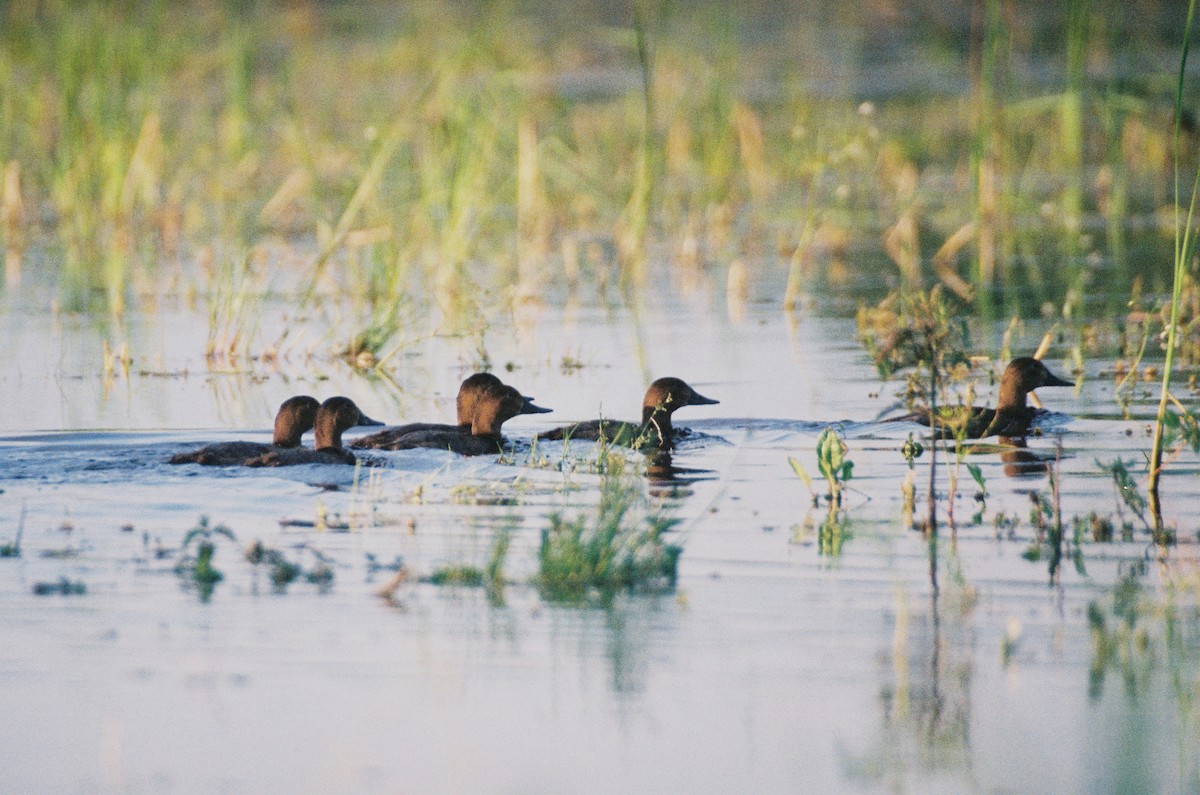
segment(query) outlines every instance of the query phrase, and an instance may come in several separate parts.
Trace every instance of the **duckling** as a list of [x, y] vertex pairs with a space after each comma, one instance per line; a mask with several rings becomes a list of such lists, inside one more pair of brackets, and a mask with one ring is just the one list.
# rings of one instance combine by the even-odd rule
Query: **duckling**
[[[938, 438], [947, 439], [955, 437], [957, 431], [965, 425], [965, 438], [977, 439], [995, 435], [1006, 437], [1023, 437], [1028, 434], [1035, 419], [1046, 412], [1029, 406], [1027, 402], [1028, 393], [1042, 386], [1074, 386], [1073, 382], [1055, 376], [1040, 360], [1030, 357], [1020, 357], [1011, 361], [1002, 374], [997, 405], [995, 409], [980, 407], [945, 407], [939, 410], [936, 420]], [[914, 422], [929, 427], [930, 417], [928, 410], [922, 410], [899, 417], [888, 419], [884, 422], [905, 421]]]
[[385, 449], [394, 450], [421, 448], [446, 449], [459, 454], [469, 456], [494, 454], [502, 451], [504, 443], [500, 428], [505, 421], [521, 414], [546, 413], [552, 410], [537, 406], [513, 387], [501, 384], [488, 386], [480, 391], [475, 402], [470, 434], [463, 433], [456, 425], [446, 429], [421, 430], [401, 436], [387, 445]]
[[[355, 449], [405, 449], [393, 446], [403, 437], [412, 433], [433, 431], [442, 432], [456, 431], [464, 435], [470, 435], [476, 406], [480, 399], [489, 388], [505, 386], [497, 376], [490, 373], [483, 372], [471, 375], [461, 383], [456, 399], [457, 425], [434, 423], [411, 423], [387, 428], [351, 442], [348, 446]], [[523, 398], [531, 409], [521, 413], [540, 413], [547, 410], [540, 409], [533, 404], [533, 398], [527, 396]]]
[[350, 398], [338, 396], [327, 399], [317, 411], [314, 425], [316, 449], [295, 448], [274, 450], [265, 454], [246, 460], [244, 465], [252, 467], [273, 467], [306, 464], [355, 464], [356, 457], [342, 446], [342, 433], [352, 427], [364, 425], [379, 425], [380, 423], [365, 416]]
[[[355, 449], [403, 449], [392, 447], [402, 437], [422, 431], [457, 431], [464, 435], [470, 435], [470, 426], [475, 413], [475, 406], [488, 388], [503, 387], [504, 383], [490, 372], [477, 372], [458, 385], [458, 395], [455, 400], [458, 417], [458, 425], [442, 423], [409, 423], [377, 431], [370, 435], [358, 438], [348, 445]], [[533, 397], [526, 396], [526, 402], [533, 407]], [[535, 414], [539, 411], [530, 411], [523, 413]]]
[[273, 442], [269, 444], [245, 441], [235, 441], [215, 443], [190, 452], [177, 454], [169, 459], [170, 464], [196, 463], [204, 465], [225, 466], [241, 465], [249, 458], [263, 455], [279, 449], [299, 448], [302, 435], [313, 428], [319, 405], [318, 401], [310, 395], [290, 397], [281, 404], [275, 418]]
[[576, 439], [600, 441], [627, 446], [670, 449], [686, 430], [673, 428], [671, 421], [673, 412], [685, 406], [718, 404], [719, 401], [701, 395], [681, 379], [666, 376], [653, 382], [644, 395], [642, 419], [640, 423], [600, 419], [566, 426], [541, 434], [536, 438], [549, 440]]

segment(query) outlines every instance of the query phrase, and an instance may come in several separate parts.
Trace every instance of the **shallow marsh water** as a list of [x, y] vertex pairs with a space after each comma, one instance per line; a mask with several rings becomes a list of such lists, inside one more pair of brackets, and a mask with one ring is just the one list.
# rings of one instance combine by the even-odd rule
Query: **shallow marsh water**
[[[289, 4], [285, 16], [255, 3], [250, 15], [107, 9], [16, 3], [0, 38], [15, 45], [6, 66], [5, 286], [0, 295], [0, 545], [20, 539], [21, 555], [0, 560], [0, 792], [1200, 792], [1200, 515], [1194, 454], [1171, 461], [1163, 484], [1167, 522], [1179, 537], [1163, 561], [1098, 464], [1124, 458], [1140, 483], [1153, 385], [1141, 385], [1127, 420], [1113, 399], [1111, 344], [1085, 363], [1081, 388], [1041, 391], [1055, 416], [1027, 451], [977, 449], [987, 505], [962, 469], [952, 529], [946, 514], [947, 468], [937, 472], [943, 511], [935, 545], [902, 516], [904, 427], [874, 423], [898, 386], [879, 383], [846, 315], [862, 290], [872, 303], [901, 278], [886, 238], [914, 246], [917, 268], [985, 210], [971, 153], [984, 139], [967, 95], [996, 89], [1001, 249], [1009, 253], [996, 308], [1124, 315], [1132, 294], [1160, 295], [1170, 287], [1170, 241], [1156, 223], [1168, 203], [1169, 93], [1184, 5], [1167, 3], [1016, 4], [990, 44], [968, 5], [937, 3], [667, 4], [651, 32], [665, 164], [646, 248], [695, 263], [655, 261], [638, 311], [588, 295], [564, 299], [569, 258], [584, 292], [608, 293], [643, 133], [640, 67], [625, 4], [516, 4]], [[676, 374], [722, 403], [680, 412], [678, 422], [710, 435], [676, 451], [677, 481], [646, 485], [681, 521], [679, 585], [671, 593], [619, 595], [610, 605], [554, 605], [528, 585], [549, 515], [593, 510], [600, 478], [547, 468], [419, 450], [370, 456], [379, 467], [254, 470], [167, 466], [170, 454], [216, 439], [269, 439], [273, 411], [290, 394], [347, 395], [380, 420], [450, 419], [460, 378], [487, 366], [556, 413], [509, 422], [510, 438], [596, 414], [632, 417], [651, 378]], [[365, 322], [363, 307], [329, 296], [422, 293], [432, 277], [431, 262], [459, 262], [484, 306], [504, 305], [524, 247], [554, 240], [581, 250], [547, 257], [548, 308], [481, 312], [471, 332], [443, 337], [407, 321], [387, 378], [370, 376], [329, 355]], [[844, 511], [830, 523], [787, 462], [793, 456], [814, 474], [817, 437], [835, 422], [856, 465]], [[207, 601], [175, 571], [182, 543], [203, 515], [238, 539], [215, 538], [214, 566], [225, 574]], [[497, 532], [511, 532], [503, 597], [420, 581], [441, 565], [485, 565]], [[1044, 465], [1056, 459], [1068, 552], [1056, 584], [1030, 518], [1031, 495], [1052, 496]], [[256, 300], [258, 290], [294, 296], [314, 274], [312, 249], [345, 211], [361, 240], [335, 255], [313, 306]], [[333, 584], [293, 583], [281, 594], [242, 551], [256, 539], [307, 568], [327, 559]], [[359, 216], [346, 207], [399, 108], [416, 123]], [[1070, 519], [1093, 512], [1133, 523], [1132, 540], [1073, 542]], [[210, 327], [251, 321], [240, 347], [276, 358], [203, 359]], [[778, 311], [789, 264], [802, 262], [820, 295], [791, 316]], [[746, 265], [750, 302], [725, 305], [725, 269], [734, 258]], [[141, 170], [163, 188], [118, 211], [109, 206]], [[973, 77], [980, 32], [1001, 62], [990, 87]], [[1013, 356], [1031, 352], [1050, 324], [1027, 319], [1011, 341]], [[1080, 328], [1067, 322], [1046, 360], [1061, 374]], [[998, 354], [1005, 320], [976, 333], [974, 352]], [[35, 586], [67, 579], [87, 586], [83, 595], [34, 595]], [[386, 600], [377, 595], [399, 557], [412, 575]], [[88, 227], [96, 249], [74, 264], [58, 261]], [[444, 198], [439, 187], [475, 170], [477, 187]], [[1070, 18], [1093, 21], [1074, 30], [1084, 71], [1072, 77]], [[105, 372], [104, 343], [134, 358]], [[101, 308], [86, 317], [45, 311], [49, 305]], [[929, 453], [914, 470], [920, 510]], [[557, 462], [564, 447], [541, 445], [536, 455]], [[442, 218], [466, 207], [464, 229]]]
[[[970, 524], [975, 488], [963, 471], [955, 533], [942, 523], [933, 588], [928, 540], [901, 524], [902, 443], [910, 428], [870, 422], [891, 401], [855, 340], [853, 320], [751, 305], [737, 322], [702, 298], [628, 311], [546, 309], [493, 323], [482, 342], [496, 370], [556, 413], [507, 424], [511, 438], [596, 413], [634, 416], [647, 380], [674, 373], [722, 403], [682, 410], [677, 421], [717, 438], [683, 444], [672, 463], [696, 472], [655, 490], [680, 520], [680, 580], [672, 594], [619, 596], [609, 607], [556, 606], [522, 583], [535, 573], [539, 534], [553, 510], [573, 515], [596, 503], [598, 477], [424, 451], [378, 454], [382, 467], [251, 471], [165, 465], [169, 454], [210, 439], [267, 438], [273, 408], [290, 393], [349, 394], [371, 415], [388, 420], [451, 416], [456, 382], [477, 363], [479, 340], [432, 337], [412, 346], [394, 370], [402, 390], [363, 378], [339, 362], [245, 363], [210, 373], [179, 341], [201, 317], [144, 318], [131, 373], [105, 381], [94, 331], [31, 318], [18, 327], [46, 344], [45, 362], [16, 364], [22, 341], [1, 354], [8, 407], [0, 440], [0, 542], [24, 527], [20, 557], [0, 560], [0, 697], [0, 779], [6, 791], [448, 792], [688, 791], [1173, 792], [1200, 787], [1200, 717], [1194, 708], [1200, 657], [1194, 459], [1176, 461], [1167, 476], [1167, 512], [1182, 541], [1160, 565], [1142, 529], [1131, 542], [1083, 543], [1079, 568], [1067, 560], [1058, 585], [1049, 585], [1047, 562], [1022, 558], [1035, 534], [1028, 518], [1031, 492], [1050, 493], [1044, 473], [1009, 478], [997, 452], [975, 454], [989, 490], [983, 523]], [[1053, 458], [1059, 441], [1062, 515], [1117, 512], [1115, 489], [1093, 460], [1136, 459], [1147, 445], [1142, 422], [1120, 420], [1097, 360], [1078, 390], [1042, 390], [1045, 405], [1064, 414], [1029, 447]], [[839, 422], [855, 465], [839, 546], [822, 540], [822, 518], [786, 459], [794, 455], [814, 474], [816, 436], [830, 422]], [[401, 557], [415, 577], [446, 564], [482, 565], [499, 528], [513, 533], [503, 605], [490, 602], [482, 589], [439, 587], [409, 579], [388, 602], [375, 594], [393, 573], [377, 566]], [[238, 543], [218, 539], [215, 566], [226, 574], [206, 604], [174, 571], [178, 547], [202, 514], [233, 530]], [[336, 577], [328, 589], [296, 581], [281, 595], [241, 555], [255, 538], [310, 566], [315, 549], [330, 559]], [[34, 596], [33, 585], [65, 577], [86, 584], [84, 596]], [[1032, 349], [1043, 330], [1029, 323], [1013, 349]], [[1011, 532], [992, 523], [1001, 514], [1021, 519]], [[1107, 623], [1104, 635], [1089, 625], [1089, 608]], [[547, 444], [538, 454], [559, 461], [562, 448]], [[919, 496], [928, 473], [922, 458], [916, 469]], [[1063, 373], [1061, 349], [1046, 358]], [[1119, 615], [1135, 627], [1121, 637]]]

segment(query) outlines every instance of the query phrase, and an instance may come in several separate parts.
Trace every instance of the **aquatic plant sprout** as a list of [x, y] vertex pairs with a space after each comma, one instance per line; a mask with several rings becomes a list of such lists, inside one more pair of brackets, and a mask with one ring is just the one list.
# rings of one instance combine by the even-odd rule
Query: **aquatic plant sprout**
[[[834, 506], [840, 506], [842, 502], [842, 492], [852, 475], [854, 464], [847, 455], [848, 449], [841, 435], [833, 427], [826, 427], [817, 439], [816, 452], [818, 470], [827, 483], [826, 499]], [[813, 479], [799, 460], [789, 455], [788, 461], [793, 470], [806, 486], [812, 496], [814, 505], [820, 500], [813, 488]]]

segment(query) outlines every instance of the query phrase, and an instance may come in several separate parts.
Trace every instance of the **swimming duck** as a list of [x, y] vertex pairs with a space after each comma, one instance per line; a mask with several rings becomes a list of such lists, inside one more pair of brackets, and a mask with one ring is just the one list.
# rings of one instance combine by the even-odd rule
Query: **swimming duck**
[[680, 438], [682, 429], [672, 428], [671, 417], [673, 412], [685, 406], [716, 404], [720, 401], [700, 395], [680, 378], [667, 377], [658, 379], [651, 384], [644, 396], [642, 419], [640, 423], [600, 419], [566, 426], [538, 435], [538, 438], [547, 440], [578, 439], [598, 441], [603, 440], [611, 444], [668, 449]]
[[513, 387], [502, 384], [487, 386], [480, 390], [475, 401], [470, 433], [463, 433], [458, 426], [451, 426], [447, 429], [420, 430], [400, 436], [382, 448], [392, 450], [423, 448], [445, 449], [466, 456], [494, 454], [502, 451], [504, 442], [501, 432], [501, 426], [505, 421], [521, 414], [546, 413], [552, 410], [537, 406]]
[[[965, 423], [965, 438], [976, 439], [994, 435], [1009, 437], [1022, 437], [1027, 435], [1035, 418], [1044, 411], [1028, 406], [1027, 393], [1044, 386], [1075, 386], [1072, 382], [1054, 375], [1040, 360], [1030, 357], [1020, 357], [1009, 363], [1002, 375], [997, 408], [970, 407], [969, 412], [960, 407], [947, 407], [939, 409], [937, 437], [945, 439], [954, 438], [958, 429]], [[928, 409], [884, 421], [910, 421], [929, 427], [930, 419]]]
[[[456, 432], [466, 435], [472, 434], [472, 425], [477, 403], [487, 390], [504, 386], [503, 382], [496, 376], [490, 373], [484, 372], [471, 375], [461, 383], [456, 399], [457, 425], [438, 423], [411, 423], [387, 428], [351, 442], [349, 447], [357, 449], [406, 449], [394, 446], [404, 436], [419, 432]], [[534, 406], [529, 396], [523, 398], [531, 409], [520, 413], [539, 413], [550, 410]]]
[[245, 441], [232, 441], [211, 444], [194, 451], [178, 454], [169, 459], [170, 464], [196, 463], [205, 465], [226, 466], [240, 465], [250, 458], [263, 455], [278, 449], [299, 448], [302, 435], [313, 428], [319, 405], [315, 398], [305, 395], [292, 397], [281, 403], [275, 419], [273, 442], [269, 444]]
[[354, 464], [356, 460], [354, 455], [342, 446], [342, 433], [351, 427], [382, 424], [365, 416], [350, 398], [338, 396], [327, 399], [317, 410], [314, 425], [316, 449], [297, 448], [277, 449], [245, 461], [245, 466], [258, 467], [273, 467], [315, 463], [320, 464]]

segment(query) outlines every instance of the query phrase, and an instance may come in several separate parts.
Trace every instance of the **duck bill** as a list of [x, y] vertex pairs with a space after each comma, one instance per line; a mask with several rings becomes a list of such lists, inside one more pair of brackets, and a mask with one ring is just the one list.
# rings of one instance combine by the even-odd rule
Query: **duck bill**
[[553, 411], [553, 409], [538, 406], [533, 403], [531, 397], [524, 397], [524, 402], [520, 414], [534, 414], [549, 413]]
[[718, 400], [709, 398], [693, 391], [693, 393], [687, 405], [710, 405], [719, 404]]
[[1074, 387], [1076, 383], [1061, 378], [1051, 373], [1047, 372], [1047, 377], [1043, 385], [1046, 386], [1065, 386]]
[[385, 423], [373, 419], [365, 415], [360, 413], [360, 419], [356, 426], [383, 426]]

